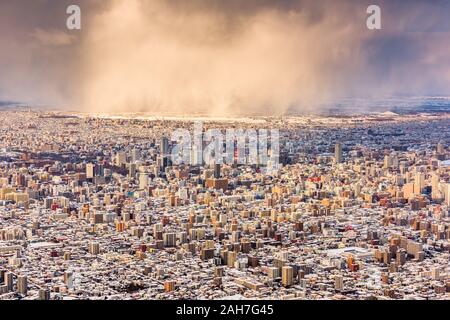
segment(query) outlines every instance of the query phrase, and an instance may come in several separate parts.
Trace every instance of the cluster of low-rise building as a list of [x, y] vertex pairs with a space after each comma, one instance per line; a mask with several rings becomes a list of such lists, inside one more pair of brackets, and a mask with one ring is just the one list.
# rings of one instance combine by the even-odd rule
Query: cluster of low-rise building
[[174, 143], [168, 138], [174, 130], [181, 128], [191, 130], [192, 122], [182, 120], [108, 117], [32, 111], [0, 111], [0, 121], [5, 125], [0, 128], [0, 299], [448, 299], [450, 295], [450, 115], [445, 113], [404, 115], [384, 114], [349, 117], [302, 117], [268, 118], [205, 122], [205, 128], [276, 128], [280, 130], [280, 165], [277, 170], [266, 171], [257, 165], [233, 164], [196, 165], [173, 165], [169, 155]]

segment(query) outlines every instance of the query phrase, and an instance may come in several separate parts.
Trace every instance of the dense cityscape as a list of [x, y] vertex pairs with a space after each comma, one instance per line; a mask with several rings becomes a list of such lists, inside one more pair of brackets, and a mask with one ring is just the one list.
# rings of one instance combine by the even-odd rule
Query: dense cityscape
[[233, 164], [199, 165], [173, 165], [169, 156], [174, 143], [170, 138], [173, 131], [180, 128], [192, 130], [193, 122], [188, 119], [155, 118], [140, 116], [116, 116], [6, 109], [0, 112], [0, 231], [0, 299], [58, 300], [81, 299], [109, 300], [126, 299], [303, 299], [307, 300], [384, 299], [450, 299], [450, 113], [396, 114], [392, 112], [350, 116], [321, 116], [259, 117], [240, 119], [205, 120], [204, 128], [280, 129], [279, 169], [267, 172], [257, 165]]

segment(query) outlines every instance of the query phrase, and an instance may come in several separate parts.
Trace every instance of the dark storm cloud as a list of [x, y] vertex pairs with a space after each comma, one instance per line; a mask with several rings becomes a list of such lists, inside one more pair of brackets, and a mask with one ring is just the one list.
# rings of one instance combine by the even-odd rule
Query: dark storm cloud
[[[69, 103], [78, 93], [74, 79], [79, 62], [79, 47], [82, 34], [66, 30], [66, 7], [75, 1], [63, 0], [0, 0], [0, 99], [13, 100], [31, 104], [64, 106]], [[102, 7], [101, 2], [96, 0], [76, 1], [89, 13]]]
[[[194, 111], [212, 110], [216, 112], [253, 111], [267, 108], [268, 112], [283, 112], [288, 109], [303, 108], [323, 98], [331, 99], [346, 96], [365, 97], [400, 93], [414, 95], [450, 93], [450, 2], [445, 0], [428, 1], [412, 0], [369, 1], [361, 0], [244, 0], [78, 0], [0, 0], [0, 100], [13, 100], [36, 104], [72, 107], [84, 106], [101, 110], [139, 110], [143, 111], [178, 110], [181, 103]], [[65, 10], [69, 4], [78, 4], [82, 7], [83, 29], [79, 31], [67, 31]], [[383, 31], [369, 31], [365, 25], [367, 15], [365, 11], [369, 4], [378, 4], [382, 7]]]

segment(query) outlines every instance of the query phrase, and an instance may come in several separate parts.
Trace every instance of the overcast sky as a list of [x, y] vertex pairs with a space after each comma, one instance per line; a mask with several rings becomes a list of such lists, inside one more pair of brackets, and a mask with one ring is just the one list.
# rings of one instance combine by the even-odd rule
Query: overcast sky
[[[76, 110], [207, 112], [218, 114], [263, 111], [280, 114], [287, 110], [312, 108], [321, 101], [349, 97], [369, 98], [402, 95], [450, 95], [450, 1], [414, 0], [367, 1], [363, 0], [239, 0], [81, 0], [0, 0], [0, 99]], [[82, 10], [82, 31], [66, 30], [66, 9], [69, 4], [79, 4]], [[368, 4], [379, 4], [382, 9], [382, 30], [371, 31], [366, 28]]]

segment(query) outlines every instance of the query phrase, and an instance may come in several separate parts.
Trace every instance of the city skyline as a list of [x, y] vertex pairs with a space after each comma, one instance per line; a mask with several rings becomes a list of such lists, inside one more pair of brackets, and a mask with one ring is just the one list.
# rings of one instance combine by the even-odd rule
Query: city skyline
[[280, 130], [279, 168], [270, 171], [250, 162], [240, 162], [236, 153], [233, 162], [210, 164], [196, 161], [193, 152], [191, 164], [172, 164], [170, 154], [177, 142], [167, 138], [177, 129], [193, 130], [194, 123], [184, 120], [131, 119], [75, 115], [69, 113], [11, 109], [0, 111], [0, 121], [7, 125], [0, 128], [0, 299], [11, 300], [257, 300], [419, 300], [424, 299], [449, 300], [450, 180], [450, 113], [377, 114], [348, 117], [313, 116], [258, 119], [254, 122], [208, 121], [199, 135], [205, 135], [208, 129], [225, 131], [231, 126], [249, 129], [275, 128]]
[[[316, 301], [450, 300], [450, 0], [65, 0], [0, 0], [0, 250], [0, 300], [84, 301], [144, 301], [145, 315], [155, 305], [168, 316], [212, 318], [225, 315], [287, 318], [309, 305], [319, 317], [323, 308]], [[345, 305], [344, 312], [331, 312], [354, 318], [356, 313]], [[70, 311], [53, 309], [50, 313], [61, 316]], [[118, 307], [129, 317], [132, 307]], [[285, 300], [297, 300], [291, 311]]]

